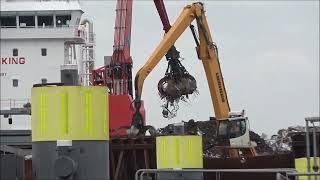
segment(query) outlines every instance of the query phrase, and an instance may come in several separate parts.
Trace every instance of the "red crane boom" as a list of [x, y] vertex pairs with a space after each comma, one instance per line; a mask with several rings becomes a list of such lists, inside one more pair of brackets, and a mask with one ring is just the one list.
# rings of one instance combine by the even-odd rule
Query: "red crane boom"
[[[117, 0], [116, 11], [116, 15], [114, 31], [114, 39], [113, 52], [110, 60], [104, 66], [99, 68], [92, 71], [93, 76], [93, 80], [92, 84], [95, 85], [104, 86], [108, 87], [109, 93], [109, 115], [110, 137], [120, 136], [127, 136], [126, 129], [130, 128], [133, 114], [134, 112], [134, 108], [132, 105], [133, 94], [132, 77], [132, 59], [130, 55], [131, 34], [132, 12], [132, 0]], [[143, 106], [140, 111], [144, 118], [145, 113]]]
[[132, 0], [119, 0], [121, 1], [117, 1], [116, 16], [115, 25], [114, 40], [113, 53], [112, 60], [116, 63], [131, 63], [132, 65], [132, 60], [130, 56], [131, 33], [132, 13]]
[[110, 91], [110, 95], [132, 95], [132, 59], [130, 55], [131, 33], [132, 11], [132, 0], [117, 0], [115, 25], [114, 38], [113, 53], [111, 57], [111, 61], [106, 64], [102, 67], [92, 71], [93, 76], [93, 80], [92, 85], [98, 85], [107, 86]]
[[110, 65], [111, 71], [112, 86], [111, 90], [113, 90], [110, 94], [119, 95], [128, 95], [128, 94], [132, 96], [132, 59], [130, 55], [131, 32], [132, 12], [132, 0], [117, 0], [116, 13], [115, 28], [114, 37], [114, 41], [113, 52]]
[[155, 4], [157, 10], [163, 25], [163, 29], [165, 32], [166, 33], [170, 30], [171, 26], [169, 20], [166, 10], [163, 0], [154, 0], [154, 4]]

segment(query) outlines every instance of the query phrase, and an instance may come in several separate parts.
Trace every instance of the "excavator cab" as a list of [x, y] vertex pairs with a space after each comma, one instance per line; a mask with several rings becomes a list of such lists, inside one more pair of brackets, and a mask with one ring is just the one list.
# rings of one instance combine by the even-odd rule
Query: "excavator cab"
[[244, 135], [246, 131], [246, 119], [244, 118], [236, 118], [236, 119], [221, 121], [220, 120], [219, 125], [218, 136], [224, 137], [227, 139], [236, 138]]
[[222, 120], [218, 121], [218, 136], [220, 139], [224, 139], [229, 140], [230, 146], [251, 146], [249, 135], [250, 130], [249, 129], [249, 123], [248, 119], [245, 115], [244, 111], [240, 112], [231, 112], [229, 113], [230, 117], [226, 120]]
[[241, 162], [245, 162], [245, 157], [254, 156], [256, 156], [256, 152], [254, 148], [256, 145], [250, 141], [250, 137], [249, 122], [247, 117], [242, 116], [240, 117], [234, 117], [230, 118], [227, 120], [218, 121], [218, 140], [219, 140], [216, 145], [224, 150], [224, 154], [230, 157], [239, 157], [242, 159]]
[[241, 146], [245, 145], [250, 146], [249, 131], [249, 127], [248, 118], [246, 117], [238, 117], [234, 118], [229, 118], [228, 120], [222, 121], [218, 121], [218, 137], [221, 139], [229, 140], [231, 146]]

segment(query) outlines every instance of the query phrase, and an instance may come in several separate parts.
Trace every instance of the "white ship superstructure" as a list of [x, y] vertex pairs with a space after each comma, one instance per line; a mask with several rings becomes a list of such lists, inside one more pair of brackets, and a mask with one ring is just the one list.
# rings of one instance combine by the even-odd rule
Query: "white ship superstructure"
[[78, 1], [66, 0], [53, 1], [47, 0], [36, 0], [32, 1], [16, 0], [1, 0], [1, 62], [1, 124], [0, 129], [30, 129], [31, 123], [30, 124], [31, 115], [13, 115], [17, 113], [25, 114], [23, 106], [30, 100], [32, 84], [61, 82], [61, 69], [74, 69], [79, 71], [79, 84], [88, 85], [89, 81], [89, 69], [93, 67], [94, 53], [94, 35], [92, 31], [92, 23], [87, 20], [80, 20], [83, 12]]

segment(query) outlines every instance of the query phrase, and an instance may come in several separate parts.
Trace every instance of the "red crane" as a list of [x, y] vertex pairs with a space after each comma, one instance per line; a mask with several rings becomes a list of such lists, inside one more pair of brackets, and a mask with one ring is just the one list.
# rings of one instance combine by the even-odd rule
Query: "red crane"
[[[106, 59], [104, 66], [92, 71], [93, 78], [92, 85], [99, 86], [104, 86], [108, 87], [110, 96], [109, 97], [109, 120], [110, 136], [112, 137], [128, 135], [126, 131], [128, 128], [136, 122], [132, 122], [135, 111], [133, 104], [132, 66], [133, 62], [130, 54], [131, 34], [132, 12], [132, 0], [117, 0], [116, 13], [113, 53], [110, 59]], [[163, 0], [154, 0], [154, 2], [163, 25], [163, 28], [167, 33], [171, 27], [166, 11]], [[142, 101], [141, 106], [138, 111], [141, 116], [142, 114], [143, 122], [138, 123], [143, 126], [145, 125], [145, 110]], [[179, 53], [173, 46], [173, 52], [168, 54]]]
[[155, 4], [157, 10], [163, 25], [163, 29], [165, 32], [166, 33], [170, 30], [171, 26], [169, 20], [166, 10], [163, 0], [154, 0], [154, 4]]
[[113, 53], [111, 59], [107, 59], [104, 66], [93, 71], [93, 85], [99, 85], [108, 86], [110, 91], [110, 95], [132, 95], [132, 60], [130, 54], [131, 32], [132, 8], [132, 0], [118, 0], [116, 7], [116, 15], [114, 37]]
[[[126, 130], [131, 126], [132, 118], [134, 112], [134, 108], [132, 103], [133, 99], [132, 72], [132, 59], [130, 55], [131, 34], [132, 14], [132, 0], [117, 0], [115, 25], [114, 38], [113, 53], [110, 60], [105, 60], [105, 66], [99, 68], [92, 71], [93, 79], [92, 85], [107, 86], [109, 90], [109, 121], [110, 135], [111, 137], [120, 136], [126, 136]], [[144, 117], [145, 111], [143, 105], [140, 110], [141, 113]]]

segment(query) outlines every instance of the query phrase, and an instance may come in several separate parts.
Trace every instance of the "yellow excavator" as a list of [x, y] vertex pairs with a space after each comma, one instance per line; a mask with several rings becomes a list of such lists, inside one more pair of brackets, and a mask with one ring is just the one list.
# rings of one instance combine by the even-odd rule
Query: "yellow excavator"
[[[164, 56], [167, 56], [170, 51], [174, 51], [173, 47], [175, 42], [189, 26], [191, 30], [196, 43], [196, 51], [199, 59], [202, 61], [210, 91], [216, 121], [218, 125], [218, 137], [225, 140], [220, 146], [215, 147], [220, 148], [230, 157], [241, 157], [256, 156], [256, 152], [249, 138], [249, 127], [248, 120], [243, 111], [239, 113], [234, 113], [230, 111], [227, 95], [219, 62], [218, 51], [216, 44], [213, 41], [206, 18], [203, 3], [198, 2], [185, 7], [178, 18], [166, 34], [148, 60], [135, 76], [135, 104], [136, 112], [131, 125], [139, 129], [146, 124], [143, 118], [139, 113], [139, 109], [141, 104], [141, 98], [143, 86], [145, 79]], [[191, 23], [196, 19], [198, 34], [193, 26]]]

